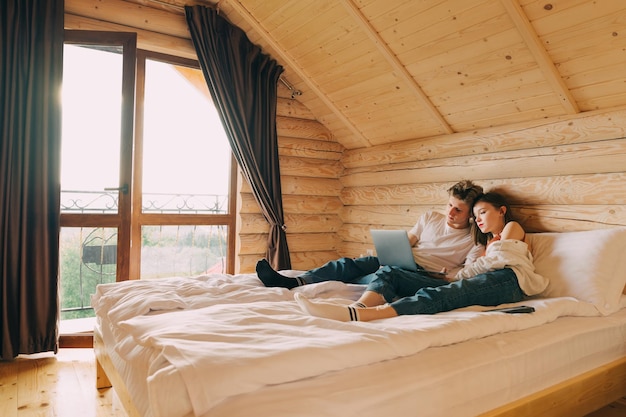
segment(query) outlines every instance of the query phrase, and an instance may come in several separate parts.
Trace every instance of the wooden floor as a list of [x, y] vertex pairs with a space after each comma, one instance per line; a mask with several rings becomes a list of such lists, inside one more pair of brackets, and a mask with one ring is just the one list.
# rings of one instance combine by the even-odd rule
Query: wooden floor
[[[93, 350], [88, 348], [62, 348], [56, 356], [50, 353], [18, 357], [15, 361], [0, 362], [0, 417], [23, 417], [27, 416], [52, 417], [126, 417], [112, 389], [98, 391], [95, 387], [95, 366]], [[591, 414], [586, 417], [626, 417], [626, 398]]]
[[56, 356], [49, 353], [17, 357], [16, 361], [0, 362], [0, 417], [23, 417], [27, 416], [48, 417], [128, 417], [117, 401], [112, 389], [98, 391], [95, 387], [95, 361], [93, 349], [65, 349], [61, 348]]

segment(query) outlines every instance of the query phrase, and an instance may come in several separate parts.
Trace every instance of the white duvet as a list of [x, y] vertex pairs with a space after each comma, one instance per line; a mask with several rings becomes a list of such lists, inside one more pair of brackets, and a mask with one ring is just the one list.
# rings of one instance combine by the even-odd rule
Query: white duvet
[[185, 383], [195, 415], [203, 415], [225, 399], [257, 390], [266, 386], [290, 382], [346, 368], [361, 366], [414, 354], [427, 348], [451, 344], [504, 332], [534, 327], [552, 321], [561, 316], [600, 316], [594, 305], [569, 298], [536, 299], [518, 303], [535, 306], [536, 312], [531, 314], [483, 313], [486, 308], [478, 306], [435, 315], [404, 316], [367, 323], [357, 322], [344, 323], [305, 315], [293, 299], [294, 290], [302, 292], [311, 298], [336, 298], [338, 302], [347, 302], [358, 298], [364, 287], [334, 282], [321, 283], [290, 290], [263, 287], [255, 275], [212, 275], [195, 278], [175, 278], [153, 281], [133, 281], [99, 286], [92, 302], [97, 314], [106, 317], [117, 340], [116, 350], [124, 359], [131, 360], [138, 344], [151, 352], [152, 361], [147, 381], [151, 414], [155, 417], [177, 417], [168, 406], [158, 386], [175, 369]]

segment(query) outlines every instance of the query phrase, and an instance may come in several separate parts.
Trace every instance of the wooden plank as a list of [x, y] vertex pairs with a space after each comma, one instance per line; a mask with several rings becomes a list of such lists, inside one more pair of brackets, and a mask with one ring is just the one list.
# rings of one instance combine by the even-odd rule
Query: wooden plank
[[18, 417], [18, 388], [17, 383], [19, 372], [19, 362], [14, 360], [12, 361], [4, 361], [0, 362], [0, 414], [4, 417]]
[[[620, 205], [525, 205], [521, 206], [511, 205], [514, 218], [520, 222], [528, 232], [559, 232], [591, 230], [616, 227], [626, 227], [626, 209]], [[340, 230], [343, 239], [359, 242], [359, 239], [366, 238], [363, 242], [367, 244], [371, 242], [368, 232], [370, 228], [403, 228], [408, 230], [415, 222], [420, 215], [428, 210], [441, 211], [441, 207], [423, 206], [418, 206], [408, 209], [404, 206], [357, 206], [344, 209], [345, 217], [344, 222]]]
[[623, 206], [609, 205], [588, 205], [580, 206], [574, 205], [572, 206], [534, 206], [512, 207], [514, 215], [529, 232], [544, 232], [553, 231], [557, 232], [578, 231], [617, 227], [626, 227], [626, 210]]
[[[302, 196], [294, 195], [283, 195], [283, 208], [285, 213], [312, 214], [336, 214], [343, 206], [338, 196], [313, 196], [306, 198]], [[241, 208], [239, 211], [240, 214], [251, 213], [262, 213], [253, 195], [249, 193], [242, 193], [240, 200]]]
[[353, 257], [351, 258], [359, 257], [367, 255], [369, 249], [375, 253], [373, 243], [349, 242], [343, 242], [342, 246], [339, 248], [338, 252], [340, 257]]
[[[434, 44], [412, 51], [406, 56], [400, 55], [408, 70], [416, 77], [420, 79], [427, 79], [437, 75], [432, 73], [438, 69], [447, 72], [452, 75], [462, 76], [462, 82], [471, 84], [471, 80], [467, 80], [473, 75], [464, 70], [469, 65], [479, 65], [483, 61], [497, 55], [504, 59], [506, 50], [520, 43], [518, 32], [511, 25], [509, 20], [499, 18], [494, 21], [494, 25], [504, 25], [485, 38], [473, 39], [469, 43], [462, 40], [448, 45], [448, 49], [436, 49]], [[459, 86], [459, 83], [451, 83], [451, 87]], [[433, 54], [427, 49], [432, 49]]]
[[370, 205], [414, 205], [421, 204], [442, 205], [446, 203], [448, 199], [447, 189], [457, 181], [446, 183], [432, 182], [392, 185], [384, 186], [362, 187], [347, 187], [342, 190], [341, 199], [345, 206]]
[[505, 180], [501, 179], [490, 181], [481, 181], [480, 184], [487, 190], [496, 190], [506, 193], [513, 204], [522, 205], [562, 205], [566, 206], [575, 205], [621, 205], [626, 204], [626, 189], [624, 185], [626, 181], [626, 172], [617, 173], [574, 175], [558, 175], [546, 177], [524, 178], [526, 177]]
[[466, 84], [463, 85], [462, 91], [457, 91], [458, 94], [451, 95], [450, 81], [442, 78], [433, 78], [429, 83], [430, 90], [433, 97], [437, 102], [444, 101], [447, 109], [448, 104], [457, 106], [456, 108], [452, 108], [455, 113], [462, 109], [466, 110], [471, 103], [465, 103], [465, 107], [462, 106], [463, 102], [470, 100], [471, 102], [482, 101], [482, 97], [487, 93], [492, 100], [502, 101], [500, 99], [508, 94], [510, 98], [512, 93], [519, 94], [520, 86], [521, 81], [524, 86], [524, 90], [529, 89], [536, 94], [546, 92], [546, 84], [541, 72], [536, 66], [530, 65], [526, 65], [517, 68], [515, 72], [511, 72], [503, 73], [501, 77], [495, 78], [483, 78], [480, 83]]
[[[330, 214], [337, 214], [343, 205], [338, 196], [313, 196], [306, 198], [296, 195], [283, 195], [282, 199], [283, 203], [283, 209], [285, 213], [304, 214], [315, 214], [319, 215]], [[259, 214], [261, 211], [253, 195], [249, 193], [244, 193], [240, 195], [240, 208], [238, 213], [242, 214], [253, 213]]]
[[[384, 31], [392, 27], [396, 27], [400, 22], [409, 21], [413, 24], [418, 23], [413, 21], [412, 18], [417, 15], [421, 15], [428, 12], [427, 11], [434, 6], [432, 2], [416, 2], [413, 0], [397, 0], [393, 2], [369, 1], [360, 0], [358, 4], [363, 14], [374, 23], [378, 31], [388, 36]], [[412, 30], [417, 30], [414, 26]]]
[[579, 112], [579, 110], [575, 100], [557, 69], [552, 59], [545, 48], [527, 17], [516, 0], [502, 0], [500, 1], [515, 24], [526, 44], [531, 51], [547, 80], [559, 98], [566, 111], [571, 114]]
[[132, 398], [122, 378], [115, 368], [111, 359], [106, 352], [103, 341], [100, 334], [96, 331], [94, 334], [94, 349], [96, 360], [98, 374], [96, 380], [96, 385], [98, 389], [107, 387], [112, 383], [113, 387], [123, 406], [129, 417], [141, 417], [141, 415], [133, 403]]
[[284, 193], [295, 195], [312, 196], [322, 195], [327, 196], [338, 196], [341, 190], [342, 186], [339, 180], [335, 179], [316, 179], [301, 177], [288, 176], [283, 178], [282, 183], [282, 189]]
[[384, 59], [409, 88], [411, 92], [419, 101], [426, 111], [440, 126], [443, 131], [447, 133], [452, 133], [452, 129], [446, 120], [440, 112], [434, 105], [413, 76], [409, 72], [406, 67], [397, 56], [397, 52], [392, 50], [388, 45], [383, 37], [378, 33], [369, 20], [365, 17], [357, 6], [351, 1], [343, 0], [343, 5], [359, 24], [361, 28], [373, 42]]
[[[287, 227], [286, 234], [297, 233], [303, 233], [307, 232], [314, 233], [318, 232], [331, 233], [337, 231], [342, 223], [338, 215], [334, 214], [291, 214], [289, 213], [285, 215], [285, 223]], [[241, 235], [249, 233], [268, 233], [269, 226], [262, 214], [254, 214], [241, 214], [240, 219]]]
[[527, 150], [500, 152], [489, 154], [460, 157], [381, 166], [368, 172], [361, 170], [347, 170], [341, 181], [344, 187], [401, 184], [409, 184], [418, 181], [422, 182], [439, 181], [453, 181], [459, 178], [466, 177], [476, 180], [518, 178], [520, 172], [526, 173], [528, 177], [539, 177], [569, 174], [573, 175], [603, 173], [615, 173], [622, 172], [626, 158], [626, 138], [598, 142], [592, 145], [580, 144], [537, 148], [533, 150]]
[[[306, 45], [311, 42], [316, 43], [318, 35], [327, 32], [341, 33], [341, 22], [346, 20], [346, 13], [336, 2], [315, 2], [307, 1], [307, 6], [296, 12], [296, 9], [291, 9], [289, 15], [285, 17], [289, 20], [278, 21], [271, 31], [273, 39], [283, 46], [287, 50], [295, 49], [292, 56], [295, 62], [299, 62], [298, 48], [307, 51]], [[269, 26], [274, 22], [270, 21], [262, 24]], [[315, 19], [311, 19], [310, 16], [315, 16]], [[305, 65], [302, 65], [303, 68], [309, 68]]]
[[307, 270], [315, 268], [320, 266], [324, 264], [329, 261], [337, 259], [339, 256], [336, 251], [319, 251], [317, 252], [294, 252], [291, 254], [292, 268], [300, 270]]
[[291, 117], [277, 116], [276, 121], [277, 134], [280, 136], [285, 136], [297, 138], [333, 141], [333, 134], [323, 125], [315, 120], [299, 119], [295, 119]]
[[[364, 45], [362, 50], [356, 45], [332, 60], [333, 65], [329, 68], [325, 65], [319, 70], [319, 74], [314, 74], [321, 84], [322, 83], [328, 91], [333, 92], [343, 88], [348, 85], [361, 84], [369, 82], [375, 76], [388, 73], [393, 69], [389, 64], [376, 58], [375, 53], [366, 49], [369, 44]], [[325, 49], [323, 52], [330, 54]]]
[[[623, 185], [626, 181], [626, 173], [607, 173], [609, 174], [560, 175], [541, 177], [483, 180], [475, 182], [486, 189], [503, 192], [510, 196], [511, 201], [520, 204], [530, 204], [534, 205], [547, 204], [561, 204], [565, 205], [578, 204], [626, 204], [626, 190]], [[346, 207], [364, 205], [370, 206], [380, 204], [389, 205], [391, 201], [395, 205], [428, 204], [435, 205], [439, 203], [443, 205], [447, 200], [446, 189], [454, 183], [452, 181], [447, 183], [417, 183], [411, 184], [368, 187], [347, 187], [342, 190], [341, 198]]]
[[529, 13], [529, 18], [532, 22], [535, 29], [541, 37], [567, 32], [571, 28], [585, 28], [589, 25], [593, 25], [596, 19], [600, 19], [604, 16], [619, 16], [624, 10], [626, 6], [623, 2], [604, 2], [598, 3], [593, 1], [583, 0], [568, 0], [549, 10], [544, 9], [545, 3], [540, 2], [532, 9], [524, 5], [525, 12]]
[[[459, 47], [466, 47], [470, 44], [484, 39], [509, 28], [511, 23], [497, 17], [504, 15], [500, 8], [495, 7], [487, 0], [485, 1], [442, 2], [432, 3], [427, 2], [422, 6], [408, 5], [395, 23], [382, 30], [381, 34], [394, 48], [399, 57], [406, 63], [405, 54], [411, 50], [415, 51], [412, 55], [417, 58], [427, 59], [433, 55], [423, 48], [427, 45], [432, 45], [436, 43], [441, 45], [436, 54]], [[482, 32], [482, 37], [478, 34]], [[495, 20], [498, 24], [494, 25]]]
[[577, 143], [590, 142], [626, 137], [626, 109], [622, 107], [611, 111], [597, 111], [570, 117], [557, 117], [540, 122], [536, 121], [464, 133], [393, 143], [365, 149], [346, 150], [342, 161], [346, 169], [361, 166], [377, 166], [391, 163], [492, 152], [496, 150], [500, 151], [552, 146]]
[[197, 56], [195, 49], [190, 39], [185, 39], [117, 24], [98, 20], [87, 17], [73, 15], [66, 12], [65, 17], [65, 28], [79, 30], [111, 31], [126, 32], [137, 32], [137, 47], [140, 49], [196, 60]]
[[373, 243], [372, 242], [370, 231], [371, 228], [383, 228], [382, 224], [369, 224], [344, 223], [338, 233], [344, 244], [349, 243], [355, 243], [364, 244], [370, 247]]
[[[302, 252], [336, 250], [340, 242], [335, 234], [323, 233], [292, 233], [287, 236], [288, 245], [290, 252]], [[238, 251], [238, 255], [245, 255], [265, 253], [268, 243], [266, 234], [247, 234], [240, 236]]]
[[183, 13], [174, 13], [120, 0], [109, 0], [105, 1], [97, 0], [65, 0], [65, 11], [66, 13], [90, 18], [152, 32], [157, 33], [165, 34], [185, 39], [190, 39], [190, 35], [186, 20]]
[[340, 160], [344, 149], [343, 146], [335, 142], [320, 140], [295, 138], [280, 136], [278, 138], [279, 155], [299, 156], [305, 158], [312, 158], [328, 160]]
[[[488, 97], [485, 101], [485, 110], [489, 110], [494, 106], [494, 115], [509, 114], [514, 110], [518, 113], [528, 110], [536, 110], [536, 105], [554, 106], [559, 104], [542, 77], [536, 76], [539, 70], [532, 69], [520, 73], [516, 73], [506, 77], [499, 78], [497, 86], [493, 85], [493, 80], [488, 80], [484, 83], [467, 87], [464, 91], [446, 102], [446, 106], [451, 114], [458, 118], [467, 116], [472, 112], [476, 112], [477, 121], [484, 120], [484, 114], [477, 113], [475, 106], [471, 104], [482, 97]], [[520, 79], [524, 80], [523, 92], [520, 92]], [[444, 97], [450, 93], [443, 90], [440, 94]], [[514, 85], [508, 85], [507, 80], [513, 80]], [[515, 104], [509, 104], [514, 98]], [[497, 109], [498, 104], [504, 109]], [[538, 80], [533, 83], [530, 78]]]
[[[341, 182], [337, 179], [321, 178], [313, 178], [289, 176], [281, 176], [281, 186], [283, 195], [319, 196], [338, 196], [342, 188]], [[251, 193], [251, 188], [245, 179], [242, 183], [241, 192]]]
[[[603, 58], [595, 63], [596, 67], [600, 67], [604, 64], [615, 61], [610, 59], [611, 52], [620, 48], [624, 41], [617, 35], [623, 26], [620, 16], [625, 12], [622, 10], [616, 10], [614, 14], [610, 14], [591, 20], [587, 20], [584, 25], [572, 25], [558, 32], [554, 32], [544, 36], [546, 45], [553, 60], [560, 64], [575, 59], [579, 59], [585, 57], [589, 60], [589, 55], [600, 54]], [[610, 38], [606, 35], [614, 33]]]
[[[337, 259], [339, 256], [336, 251], [320, 251], [314, 252], [309, 251], [305, 252], [290, 252], [290, 256], [292, 267], [292, 269], [303, 270], [311, 269], [319, 266], [331, 260]], [[243, 255], [238, 257], [239, 266], [241, 273], [251, 273], [255, 271], [255, 267], [258, 260], [264, 257], [264, 253], [256, 255]]]
[[340, 14], [326, 22], [318, 19], [309, 19], [311, 25], [304, 25], [299, 28], [297, 33], [300, 41], [289, 41], [288, 45], [294, 52], [294, 58], [315, 78], [320, 75], [324, 67], [329, 68], [329, 61], [341, 65], [346, 62], [342, 53], [350, 45], [357, 45], [364, 36], [358, 29], [356, 22], [349, 16], [345, 14]]
[[[550, 117], [562, 114], [561, 105], [557, 103], [555, 96], [549, 95], [538, 99], [548, 99], [543, 102], [545, 108], [534, 108], [519, 110], [515, 106], [509, 105], [505, 106], [505, 111], [499, 110], [492, 119], [488, 120], [486, 116], [487, 111], [498, 108], [498, 102], [486, 107], [483, 111], [476, 110], [469, 112], [458, 113], [453, 116], [454, 128], [460, 131], [464, 131], [476, 129], [480, 129], [491, 126], [502, 126], [511, 123], [523, 122], [527, 120], [537, 120], [543, 117]], [[547, 100], [553, 100], [555, 105], [550, 105]]]
[[[309, 109], [296, 99], [284, 98], [278, 98], [277, 103], [277, 116], [285, 117], [289, 117], [299, 119], [315, 120], [314, 116]], [[279, 89], [283, 91], [283, 96], [289, 97], [291, 91], [285, 87], [282, 83], [279, 82]]]
[[345, 207], [340, 216], [344, 225], [350, 223], [371, 224], [377, 227], [388, 228], [399, 228], [410, 229], [416, 222], [421, 215], [428, 211], [436, 211], [443, 212], [445, 208], [444, 202], [439, 206], [416, 206], [397, 205], [392, 206], [383, 204], [379, 205], [353, 206]]
[[327, 178], [336, 179], [343, 173], [343, 165], [338, 161], [330, 161], [322, 159], [302, 158], [286, 156], [282, 156], [280, 159], [280, 170], [282, 176], [298, 176], [316, 178]]

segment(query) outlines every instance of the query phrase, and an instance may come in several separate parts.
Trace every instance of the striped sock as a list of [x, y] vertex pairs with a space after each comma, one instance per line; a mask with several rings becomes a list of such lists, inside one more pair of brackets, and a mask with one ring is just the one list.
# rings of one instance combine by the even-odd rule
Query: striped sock
[[308, 299], [307, 297], [300, 293], [295, 293], [294, 297], [302, 310], [308, 314], [313, 316], [331, 319], [345, 322], [350, 321], [359, 321], [358, 312], [358, 308], [354, 306], [349, 306], [320, 301], [313, 301]]

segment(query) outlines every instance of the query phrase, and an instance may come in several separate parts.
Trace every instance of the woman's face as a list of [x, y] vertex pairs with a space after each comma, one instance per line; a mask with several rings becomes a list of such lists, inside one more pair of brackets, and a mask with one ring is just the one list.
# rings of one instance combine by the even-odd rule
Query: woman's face
[[507, 208], [503, 206], [498, 208], [489, 203], [482, 201], [480, 201], [474, 204], [473, 211], [476, 224], [483, 234], [491, 233], [494, 235], [498, 235], [504, 227], [504, 215]]
[[454, 229], [463, 229], [469, 227], [470, 208], [464, 201], [452, 196], [449, 199], [446, 213], [448, 226]]

